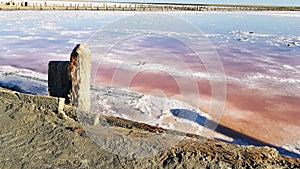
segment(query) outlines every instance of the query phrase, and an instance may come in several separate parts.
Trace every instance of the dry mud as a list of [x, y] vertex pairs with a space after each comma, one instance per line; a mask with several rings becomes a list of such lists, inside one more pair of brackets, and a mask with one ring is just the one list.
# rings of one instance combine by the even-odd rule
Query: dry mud
[[[203, 138], [198, 136], [181, 133], [126, 120], [114, 117], [99, 116], [95, 117], [92, 113], [81, 112], [69, 106], [64, 106], [63, 111], [59, 105], [59, 99], [51, 97], [24, 94], [0, 88], [0, 147], [1, 151], [0, 158], [0, 168], [105, 168], [300, 168], [300, 159], [297, 159], [280, 155], [275, 149], [266, 147], [240, 146]], [[110, 128], [113, 128], [118, 131], [119, 135], [123, 140], [127, 140], [128, 134], [132, 138], [139, 138], [162, 134], [163, 133], [172, 133], [174, 140], [184, 135], [184, 139], [179, 140], [176, 144], [167, 150], [163, 150], [156, 155], [141, 158], [137, 155], [129, 157], [125, 157], [120, 154], [113, 153], [106, 150], [94, 142], [84, 130], [84, 128], [78, 121], [79, 115], [92, 121], [96, 118], [103, 119], [108, 123]], [[113, 141], [108, 138], [101, 138], [107, 142]]]

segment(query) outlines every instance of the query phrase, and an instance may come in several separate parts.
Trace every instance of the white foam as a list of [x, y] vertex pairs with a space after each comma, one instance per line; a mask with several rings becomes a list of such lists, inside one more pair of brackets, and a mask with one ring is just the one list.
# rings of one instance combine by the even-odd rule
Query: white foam
[[5, 75], [9, 74], [13, 74], [15, 75], [27, 77], [34, 78], [42, 80], [46, 80], [48, 79], [48, 75], [46, 74], [41, 73], [33, 71], [28, 69], [16, 68], [12, 66], [0, 66], [0, 74]]
[[196, 77], [207, 80], [211, 80], [212, 78], [209, 73], [203, 72], [195, 72], [191, 75], [194, 77]]
[[300, 80], [299, 79], [289, 78], [279, 77], [267, 75], [259, 73], [255, 73], [254, 75], [250, 76], [248, 76], [248, 78], [256, 80], [264, 79], [267, 80], [272, 80], [277, 82], [284, 83], [299, 84], [300, 82]]
[[186, 132], [190, 132], [196, 134], [201, 134], [203, 127], [192, 120], [197, 120], [193, 117], [189, 118], [187, 113], [184, 118], [177, 117], [172, 114], [170, 110], [175, 109], [182, 109], [189, 110], [196, 113], [205, 118], [210, 119], [212, 118], [209, 115], [190, 105], [171, 98], [161, 97], [153, 95], [148, 95], [130, 92], [128, 90], [124, 90], [111, 88], [108, 90], [104, 88], [92, 93], [93, 101], [98, 105], [92, 104], [92, 111], [102, 113], [106, 115], [111, 115], [120, 117], [135, 121], [141, 122], [156, 126], [164, 127], [175, 130]]
[[78, 35], [85, 34], [89, 34], [92, 32], [90, 31], [61, 31], [60, 34], [63, 35]]
[[294, 72], [298, 72], [298, 70], [293, 67], [289, 65], [284, 65], [286, 64], [282, 65], [281, 64], [281, 68], [285, 70], [290, 70]]
[[268, 96], [272, 97], [275, 95], [293, 96], [297, 96], [300, 91], [300, 80], [296, 78], [298, 77], [297, 76], [287, 77], [283, 77], [279, 75], [278, 76], [272, 75], [268, 75], [260, 73], [254, 73], [250, 75], [246, 75], [240, 82], [237, 82], [238, 85], [245, 84], [248, 88], [252, 88], [258, 90], [265, 95], [270, 95]]
[[34, 36], [27, 36], [25, 37], [21, 37], [20, 40], [33, 40], [42, 39], [42, 37]]

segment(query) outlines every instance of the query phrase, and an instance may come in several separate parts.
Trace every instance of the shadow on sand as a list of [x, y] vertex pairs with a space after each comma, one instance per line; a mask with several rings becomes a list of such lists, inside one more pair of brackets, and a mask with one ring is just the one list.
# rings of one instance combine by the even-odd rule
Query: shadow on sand
[[281, 154], [289, 156], [296, 158], [300, 158], [300, 154], [295, 153], [285, 149], [259, 140], [252, 137], [239, 132], [223, 125], [222, 125], [210, 120], [203, 116], [201, 116], [197, 113], [186, 109], [171, 109], [170, 111], [174, 116], [192, 121], [196, 122], [200, 125], [212, 130], [214, 130], [217, 132], [234, 139], [235, 140], [231, 142], [224, 140], [220, 139], [216, 139], [218, 140], [230, 143], [242, 145], [243, 145], [266, 146], [274, 148], [278, 150], [280, 154]]

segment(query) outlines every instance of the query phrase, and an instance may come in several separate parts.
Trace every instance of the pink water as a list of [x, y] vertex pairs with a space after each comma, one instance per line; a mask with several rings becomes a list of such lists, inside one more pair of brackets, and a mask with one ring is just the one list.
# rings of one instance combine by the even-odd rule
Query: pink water
[[[262, 141], [278, 146], [291, 145], [299, 145], [300, 131], [300, 46], [300, 16], [297, 12], [293, 17], [283, 14], [278, 17], [269, 13], [260, 15], [256, 13], [240, 14], [241, 18], [236, 18], [237, 14], [227, 13], [196, 13], [194, 14], [182, 14], [182, 17], [201, 29], [212, 43], [218, 53], [224, 68], [224, 72], [226, 76], [226, 105], [219, 123], [235, 130]], [[121, 46], [107, 58], [128, 62], [128, 64], [119, 64], [108, 61], [102, 62], [100, 58], [94, 57], [92, 75], [93, 84], [118, 87], [128, 87], [132, 90], [144, 93], [150, 93], [154, 90], [162, 90], [167, 97], [173, 97], [179, 99], [182, 94], [181, 86], [184, 86], [184, 95], [190, 98], [189, 103], [196, 105], [203, 111], [211, 115], [210, 108], [212, 99], [211, 94], [211, 80], [205, 76], [201, 77], [190, 76], [184, 73], [188, 71], [200, 72], [208, 75], [203, 63], [191, 55], [187, 55], [188, 50], [171, 40], [156, 37], [152, 39], [135, 39], [130, 43], [125, 44], [129, 46]], [[47, 64], [51, 60], [68, 60], [72, 49], [77, 43], [85, 42], [102, 26], [114, 19], [122, 17], [121, 13], [63, 12], [57, 12], [53, 13], [28, 11], [24, 12], [15, 11], [11, 12], [0, 11], [0, 22], [1, 27], [0, 38], [0, 66], [9, 65], [19, 68], [24, 68], [47, 74]], [[142, 53], [134, 53], [134, 46], [138, 49], [151, 47], [162, 49], [170, 53], [155, 53], [155, 55], [149, 51]], [[153, 64], [160, 65], [162, 69], [143, 70], [143, 67]], [[99, 41], [104, 44], [112, 37], [117, 35], [108, 33]], [[178, 74], [174, 75], [167, 73], [173, 66]], [[139, 65], [139, 62], [146, 62], [145, 65]], [[184, 64], [178, 63], [178, 57]], [[258, 25], [258, 17], [262, 20]], [[246, 33], [253, 30], [254, 34]]]

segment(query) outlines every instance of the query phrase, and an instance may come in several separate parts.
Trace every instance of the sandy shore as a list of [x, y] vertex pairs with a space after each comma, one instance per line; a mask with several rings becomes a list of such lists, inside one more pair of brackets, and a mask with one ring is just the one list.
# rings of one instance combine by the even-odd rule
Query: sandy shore
[[[66, 105], [61, 111], [59, 106], [59, 99], [51, 97], [23, 94], [0, 88], [0, 121], [0, 144], [2, 152], [0, 156], [1, 161], [0, 164], [1, 168], [91, 168], [167, 168], [182, 167], [189, 168], [193, 167], [208, 168], [245, 168], [249, 167], [260, 168], [300, 168], [300, 160], [281, 155], [274, 149], [266, 147], [240, 146], [212, 140], [201, 137], [163, 129], [114, 117], [98, 116], [92, 113], [82, 112]], [[160, 136], [166, 134], [172, 135], [169, 139], [177, 140], [176, 144], [168, 148], [161, 148], [155, 155], [146, 157], [135, 155], [125, 157], [121, 155], [122, 153], [117, 154], [104, 144], [100, 144], [94, 141], [90, 135], [91, 129], [95, 129], [95, 121], [101, 121], [105, 120], [109, 125], [107, 129], [112, 129], [118, 133], [118, 137], [123, 141], [122, 146], [136, 146], [137, 142], [130, 143], [125, 140], [147, 138], [150, 136]], [[110, 137], [113, 132], [106, 132], [106, 137], [101, 137], [101, 141], [110, 145], [118, 140], [114, 137]], [[83, 116], [87, 122], [83, 125], [79, 123], [78, 118]], [[159, 147], [164, 147], [158, 142], [153, 142]], [[105, 133], [105, 131], [97, 130], [98, 133]], [[130, 153], [130, 147], [126, 148]]]

